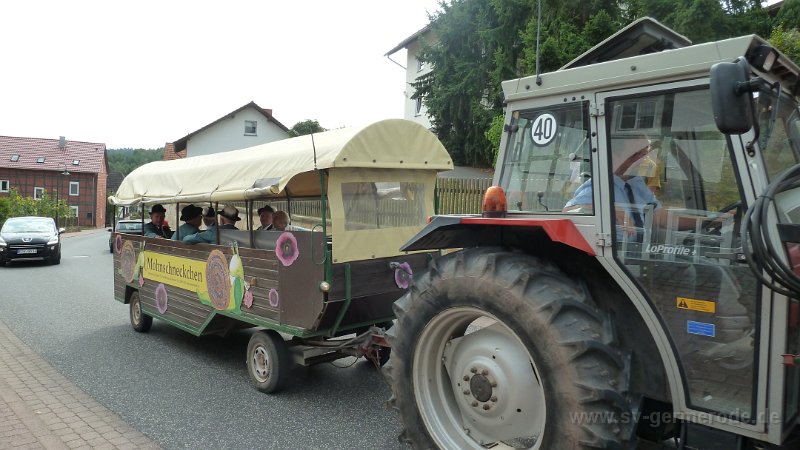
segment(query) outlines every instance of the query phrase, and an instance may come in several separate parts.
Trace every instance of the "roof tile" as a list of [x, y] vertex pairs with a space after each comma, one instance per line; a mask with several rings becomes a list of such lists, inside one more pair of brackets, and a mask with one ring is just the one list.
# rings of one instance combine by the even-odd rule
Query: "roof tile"
[[[67, 140], [64, 149], [59, 148], [59, 139], [50, 139], [0, 136], [0, 167], [15, 169], [54, 170], [63, 170], [65, 165], [70, 172], [93, 173], [100, 173], [105, 159], [106, 144], [102, 143], [96, 143], [73, 141]], [[12, 161], [12, 155], [19, 155], [18, 161]], [[37, 163], [37, 159], [45, 157], [44, 163]], [[80, 160], [78, 165], [73, 165], [73, 160]]]

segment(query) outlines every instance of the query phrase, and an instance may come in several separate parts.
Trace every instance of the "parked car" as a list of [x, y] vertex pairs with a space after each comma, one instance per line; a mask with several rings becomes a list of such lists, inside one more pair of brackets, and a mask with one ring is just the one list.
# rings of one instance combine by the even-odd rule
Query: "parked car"
[[[142, 222], [139, 220], [118, 220], [115, 228], [117, 232], [125, 234], [129, 234], [142, 235], [143, 233]], [[111, 232], [109, 239], [109, 249], [112, 254], [114, 251], [114, 243], [116, 234], [111, 231], [113, 231], [110, 227], [107, 231]]]
[[9, 262], [23, 260], [43, 260], [53, 264], [60, 264], [61, 255], [60, 234], [64, 232], [64, 228], [57, 228], [54, 219], [47, 217], [14, 217], [6, 220], [0, 231], [0, 266], [4, 266]]

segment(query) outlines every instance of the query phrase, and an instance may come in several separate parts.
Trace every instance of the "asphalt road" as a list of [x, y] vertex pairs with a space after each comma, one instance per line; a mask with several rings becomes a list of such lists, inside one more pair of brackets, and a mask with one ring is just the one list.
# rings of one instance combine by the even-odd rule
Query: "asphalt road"
[[402, 428], [396, 415], [383, 407], [390, 392], [380, 373], [364, 360], [346, 360], [295, 370], [285, 391], [271, 395], [261, 394], [250, 385], [245, 366], [245, 351], [250, 332], [240, 332], [224, 338], [210, 336], [197, 338], [156, 320], [149, 333], [136, 333], [129, 326], [127, 306], [113, 299], [112, 256], [108, 250], [108, 233], [101, 231], [68, 236], [62, 241], [62, 265], [50, 266], [39, 263], [21, 263], [0, 269], [0, 317], [16, 335], [64, 375], [97, 400], [167, 449], [197, 448], [242, 449], [248, 448], [335, 449], [407, 449], [396, 440]]

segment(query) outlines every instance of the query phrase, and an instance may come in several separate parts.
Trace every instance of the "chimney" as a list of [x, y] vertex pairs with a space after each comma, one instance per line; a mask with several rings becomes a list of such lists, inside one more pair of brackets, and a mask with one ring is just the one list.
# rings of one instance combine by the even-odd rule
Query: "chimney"
[[66, 147], [66, 143], [65, 136], [60, 136], [59, 139], [59, 145], [58, 145], [60, 149], [65, 149]]

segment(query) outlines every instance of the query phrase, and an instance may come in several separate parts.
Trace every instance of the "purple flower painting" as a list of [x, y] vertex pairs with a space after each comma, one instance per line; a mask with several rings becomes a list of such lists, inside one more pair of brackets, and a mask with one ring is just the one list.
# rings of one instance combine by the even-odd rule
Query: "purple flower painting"
[[279, 294], [277, 290], [275, 289], [270, 289], [268, 296], [269, 300], [269, 303], [271, 307], [276, 308], [278, 307], [280, 303]]
[[118, 232], [115, 237], [114, 243], [114, 247], [117, 254], [121, 253], [123, 244], [121, 236]]
[[252, 305], [254, 298], [252, 293], [249, 289], [248, 291], [246, 291], [243, 298], [243, 302], [246, 308], [250, 308]]
[[140, 288], [143, 287], [145, 280], [144, 281], [143, 275], [140, 270], [140, 272], [138, 282]]
[[413, 276], [413, 272], [409, 264], [404, 262], [404, 263], [397, 265], [395, 270], [394, 275], [395, 282], [398, 287], [402, 289], [407, 289], [411, 280]]
[[277, 238], [275, 251], [278, 259], [284, 266], [291, 266], [296, 261], [299, 256], [299, 250], [297, 241], [293, 234], [289, 232], [284, 232]]
[[168, 297], [165, 285], [161, 282], [157, 287], [155, 291], [155, 300], [156, 306], [160, 314], [164, 314], [167, 310], [168, 304]]

